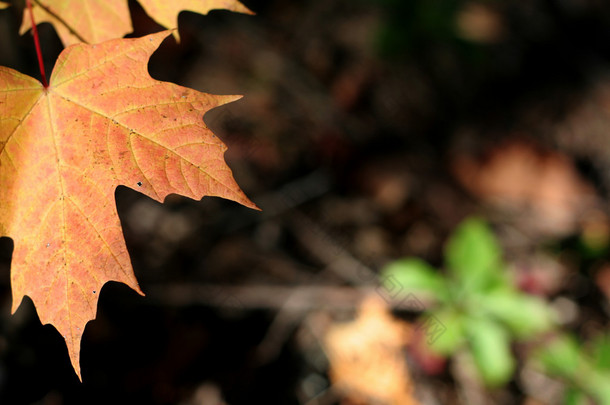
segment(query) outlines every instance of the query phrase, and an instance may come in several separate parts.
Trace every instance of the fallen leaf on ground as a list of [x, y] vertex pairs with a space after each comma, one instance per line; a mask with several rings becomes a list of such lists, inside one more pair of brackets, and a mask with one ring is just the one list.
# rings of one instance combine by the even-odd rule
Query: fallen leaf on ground
[[595, 200], [595, 194], [591, 185], [584, 181], [569, 158], [559, 153], [540, 148], [527, 142], [517, 141], [507, 141], [490, 151], [485, 159], [476, 159], [463, 155], [454, 162], [454, 173], [463, 186], [478, 197], [496, 206], [513, 210], [525, 210], [531, 212], [533, 220], [529, 221], [529, 226], [538, 228], [541, 232], [556, 235], [562, 235], [574, 231], [578, 219], [582, 212], [592, 207]]
[[363, 302], [356, 319], [352, 322], [334, 325], [327, 333], [325, 339], [325, 346], [330, 365], [330, 376], [334, 386], [343, 393], [349, 404], [359, 404], [380, 403], [390, 405], [414, 405], [419, 403], [413, 398], [413, 387], [405, 359], [405, 348], [411, 336], [411, 329], [409, 325], [393, 318], [383, 301], [376, 297], [370, 297]]

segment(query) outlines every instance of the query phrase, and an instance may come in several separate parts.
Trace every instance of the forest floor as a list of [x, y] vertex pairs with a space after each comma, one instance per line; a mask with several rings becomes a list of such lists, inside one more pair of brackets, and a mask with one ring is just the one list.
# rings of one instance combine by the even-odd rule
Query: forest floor
[[[384, 289], [379, 273], [389, 262], [406, 257], [418, 257], [441, 269], [446, 240], [462, 220], [475, 214], [490, 223], [501, 244], [514, 281], [521, 290], [543, 298], [558, 312], [561, 326], [586, 341], [607, 330], [610, 289], [610, 39], [610, 5], [593, 1], [465, 1], [315, 0], [308, 1], [243, 0], [256, 16], [215, 11], [206, 16], [184, 13], [180, 17], [181, 44], [169, 38], [150, 61], [152, 77], [215, 94], [244, 94], [243, 99], [207, 113], [205, 121], [229, 147], [225, 156], [240, 186], [263, 211], [253, 211], [221, 199], [190, 200], [172, 195], [161, 205], [128, 188], [117, 189], [117, 205], [135, 271], [145, 298], [117, 283], [104, 286], [96, 320], [88, 325], [82, 344], [82, 385], [73, 374], [62, 338], [51, 326], [41, 326], [29, 300], [10, 316], [10, 239], [2, 239], [0, 274], [0, 403], [49, 405], [118, 403], [145, 404], [398, 404], [413, 400], [426, 405], [450, 403], [559, 403], [564, 386], [548, 378], [531, 382], [533, 372], [521, 359], [511, 384], [491, 390], [483, 388], [454, 358], [443, 361], [422, 357], [409, 331], [420, 312], [401, 308]], [[30, 36], [17, 37], [18, 15], [6, 11], [0, 24], [10, 40], [0, 46], [0, 63], [38, 77]], [[384, 356], [362, 342], [350, 353], [350, 331], [336, 332], [342, 326], [370, 322], [378, 328], [371, 338], [396, 342], [388, 363], [405, 372], [386, 376], [378, 360]], [[130, 1], [137, 36], [159, 29], [134, 1]], [[53, 61], [62, 48], [51, 26], [40, 27], [48, 60]], [[365, 356], [346, 365], [341, 361], [356, 355]]]

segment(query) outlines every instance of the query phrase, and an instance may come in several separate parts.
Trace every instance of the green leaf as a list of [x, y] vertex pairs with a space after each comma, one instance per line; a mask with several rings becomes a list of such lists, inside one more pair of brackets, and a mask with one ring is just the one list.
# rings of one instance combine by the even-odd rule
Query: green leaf
[[537, 333], [547, 330], [552, 326], [552, 320], [553, 316], [551, 311], [547, 304], [540, 298], [524, 294], [512, 289], [502, 289], [486, 294], [481, 305], [488, 313], [506, 325], [517, 337], [524, 338], [530, 337]]
[[606, 334], [602, 334], [596, 338], [593, 342], [593, 357], [595, 366], [600, 369], [610, 371], [610, 337]]
[[588, 391], [595, 400], [595, 403], [599, 405], [610, 405], [610, 386], [609, 382], [610, 376], [606, 373], [593, 373], [593, 375], [588, 377], [585, 384], [587, 393]]
[[484, 288], [497, 278], [502, 265], [500, 247], [495, 237], [485, 222], [478, 218], [469, 218], [459, 225], [447, 244], [445, 253], [447, 266], [456, 279], [468, 290]]
[[425, 315], [418, 328], [424, 328], [427, 343], [432, 351], [438, 354], [446, 356], [455, 353], [465, 343], [464, 324], [464, 316], [458, 312], [446, 306], [444, 309]]
[[583, 392], [575, 388], [569, 388], [564, 395], [563, 401], [564, 405], [581, 405], [586, 404], [586, 398]]
[[497, 386], [505, 384], [511, 379], [515, 366], [515, 362], [512, 354], [510, 350], [510, 340], [508, 334], [503, 327], [492, 320], [481, 318], [468, 318], [466, 325], [466, 331], [475, 363], [485, 383], [490, 386]]
[[445, 279], [432, 267], [422, 260], [415, 258], [407, 258], [392, 262], [383, 269], [381, 279], [385, 295], [390, 295], [396, 298], [403, 298], [411, 293], [416, 294], [421, 293], [426, 294], [441, 300], [446, 300], [448, 295]]
[[534, 354], [549, 375], [562, 378], [572, 385], [565, 398], [565, 403], [582, 403], [577, 401], [585, 395], [592, 397], [597, 405], [610, 405], [610, 372], [606, 369], [608, 344], [607, 337], [603, 335], [595, 340], [594, 344], [593, 356], [589, 356], [583, 353], [576, 340], [570, 336], [565, 335], [559, 337]]
[[560, 336], [536, 352], [535, 357], [541, 362], [547, 373], [570, 380], [574, 380], [579, 374], [582, 362], [579, 345], [573, 337], [569, 336]]

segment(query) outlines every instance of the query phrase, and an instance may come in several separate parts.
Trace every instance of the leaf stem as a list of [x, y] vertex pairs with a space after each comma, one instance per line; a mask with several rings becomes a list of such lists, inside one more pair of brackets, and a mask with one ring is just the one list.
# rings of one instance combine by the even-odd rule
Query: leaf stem
[[42, 56], [40, 45], [39, 37], [35, 21], [31, 2], [30, 0], [26, 0], [26, 4], [28, 8], [31, 20], [32, 30], [33, 35], [37, 54], [38, 62], [41, 74], [42, 84], [46, 90], [49, 86], [46, 77]]

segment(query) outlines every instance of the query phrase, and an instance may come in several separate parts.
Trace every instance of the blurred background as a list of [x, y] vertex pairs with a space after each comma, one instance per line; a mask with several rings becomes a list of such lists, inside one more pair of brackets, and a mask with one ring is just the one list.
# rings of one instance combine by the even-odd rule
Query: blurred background
[[[116, 191], [117, 206], [137, 278], [146, 298], [114, 282], [103, 287], [96, 320], [87, 325], [81, 352], [83, 383], [79, 383], [70, 365], [65, 344], [54, 328], [40, 325], [31, 301], [26, 299], [15, 315], [10, 315], [10, 238], [0, 239], [0, 403], [50, 405], [119, 403], [142, 404], [328, 404], [563, 403], [566, 383], [535, 371], [524, 359], [524, 345], [512, 346], [517, 365], [510, 383], [490, 389], [479, 383], [471, 369], [456, 371], [457, 358], [438, 358], [421, 348], [411, 326], [428, 304], [422, 297], [419, 308], [402, 308], [378, 276], [385, 266], [403, 257], [417, 257], [438, 268], [444, 268], [443, 250], [448, 237], [462, 220], [474, 214], [486, 220], [499, 240], [511, 279], [520, 291], [542, 298], [557, 314], [556, 322], [583, 342], [607, 331], [610, 290], [610, 203], [610, 3], [600, 0], [293, 0], [243, 0], [256, 16], [217, 11], [205, 16], [184, 12], [179, 17], [181, 44], [169, 37], [151, 59], [151, 76], [213, 94], [243, 94], [243, 99], [207, 113], [204, 120], [229, 147], [226, 158], [241, 188], [262, 209], [260, 213], [214, 197], [196, 201], [171, 195], [163, 205], [123, 186]], [[0, 12], [0, 64], [39, 78], [31, 35], [17, 36], [22, 11], [17, 7]], [[39, 27], [48, 73], [62, 47], [51, 25]], [[134, 0], [129, 3], [137, 36], [161, 30]]]

